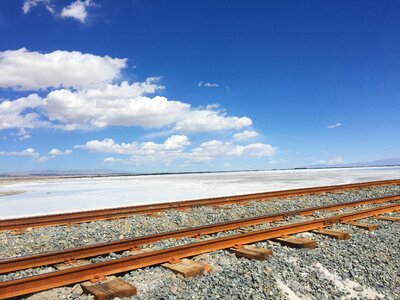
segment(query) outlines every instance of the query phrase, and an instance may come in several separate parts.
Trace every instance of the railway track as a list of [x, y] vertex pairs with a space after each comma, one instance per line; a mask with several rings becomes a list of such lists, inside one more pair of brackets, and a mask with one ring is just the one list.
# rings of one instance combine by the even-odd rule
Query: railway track
[[330, 210], [336, 210], [355, 207], [368, 204], [376, 204], [400, 201], [400, 195], [391, 196], [371, 199], [340, 203], [331, 205], [308, 208], [250, 218], [243, 219], [208, 225], [188, 228], [145, 236], [98, 244], [61, 251], [50, 252], [32, 256], [22, 257], [0, 261], [0, 274], [12, 272], [25, 269], [85, 258], [116, 252], [133, 249], [148, 244], [167, 239], [175, 239], [205, 235], [236, 229], [243, 227], [257, 225], [265, 223], [283, 220], [285, 217], [311, 214], [317, 211]]
[[163, 239], [178, 238], [208, 234], [274, 221], [281, 220], [288, 216], [305, 215], [322, 210], [334, 210], [353, 207], [368, 204], [379, 204], [387, 202], [397, 202], [391, 204], [325, 218], [275, 227], [267, 229], [232, 235], [224, 238], [218, 238], [146, 253], [83, 266], [15, 280], [0, 282], [0, 299], [6, 299], [44, 290], [89, 280], [101, 279], [106, 276], [141, 268], [173, 261], [178, 261], [183, 258], [190, 257], [212, 251], [237, 247], [251, 243], [272, 239], [331, 226], [335, 224], [344, 223], [386, 213], [400, 210], [400, 195], [349, 202], [326, 206], [316, 207], [247, 219], [238, 220], [205, 226], [191, 228], [125, 240], [111, 243], [94, 245], [92, 246], [8, 260], [0, 261], [0, 271], [4, 273], [39, 266], [51, 264], [62, 261], [95, 256], [112, 252], [120, 251], [151, 243]]
[[50, 215], [0, 220], [0, 231], [13, 230], [23, 230], [27, 228], [67, 225], [102, 220], [109, 220], [123, 218], [135, 214], [152, 214], [170, 209], [187, 209], [198, 206], [215, 206], [253, 201], [263, 201], [275, 198], [284, 198], [303, 195], [316, 194], [330, 192], [337, 192], [368, 187], [372, 187], [386, 185], [400, 184], [400, 179], [390, 180], [378, 181], [350, 184], [296, 189], [270, 192], [241, 195], [192, 200], [133, 206], [95, 210], [81, 212], [57, 214]]
[[0, 300], [67, 285], [84, 281], [100, 279], [110, 275], [121, 273], [144, 267], [156, 265], [168, 262], [179, 261], [180, 259], [218, 250], [230, 248], [257, 242], [328, 227], [340, 223], [345, 223], [386, 213], [400, 210], [400, 204], [396, 203], [375, 208], [362, 210], [350, 213], [337, 215], [332, 217], [316, 219], [309, 221], [280, 226], [272, 228], [233, 235], [221, 238], [217, 238], [176, 247], [161, 250], [157, 250], [141, 254], [111, 260], [68, 269], [30, 277], [2, 282], [0, 284]]

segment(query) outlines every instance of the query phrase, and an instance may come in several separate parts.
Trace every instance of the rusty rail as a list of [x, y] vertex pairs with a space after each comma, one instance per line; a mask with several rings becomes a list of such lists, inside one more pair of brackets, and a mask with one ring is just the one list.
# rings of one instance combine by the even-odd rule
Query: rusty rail
[[0, 231], [11, 230], [19, 230], [27, 228], [61, 225], [65, 225], [101, 220], [120, 218], [135, 214], [150, 214], [163, 211], [170, 209], [185, 209], [198, 206], [209, 205], [221, 205], [239, 203], [253, 201], [263, 201], [279, 197], [280, 198], [329, 192], [334, 192], [375, 186], [400, 184], [400, 178], [393, 180], [388, 180], [329, 186], [296, 189], [259, 193], [202, 199], [171, 202], [115, 208], [86, 211], [81, 212], [67, 213], [39, 216], [0, 220]]
[[365, 218], [389, 212], [400, 210], [400, 204], [393, 204], [377, 208], [369, 209], [333, 217], [303, 222], [272, 228], [220, 238], [185, 245], [112, 260], [49, 273], [0, 283], [0, 299], [5, 299], [62, 286], [103, 277], [129, 271], [136, 269], [159, 264], [218, 250], [225, 249], [251, 243], [262, 241], [279, 237], [322, 228], [336, 224]]
[[180, 238], [204, 235], [209, 234], [236, 229], [241, 227], [258, 225], [259, 224], [281, 220], [288, 216], [302, 215], [311, 213], [322, 210], [334, 210], [368, 204], [374, 204], [400, 200], [400, 195], [377, 198], [340, 203], [324, 206], [315, 207], [255, 217], [196, 227], [188, 228], [155, 234], [127, 239], [117, 241], [58, 251], [29, 256], [22, 257], [0, 261], [0, 274], [25, 269], [58, 263], [74, 259], [78, 259], [92, 257], [109, 253], [127, 250], [147, 244], [153, 243], [157, 241], [174, 238]]

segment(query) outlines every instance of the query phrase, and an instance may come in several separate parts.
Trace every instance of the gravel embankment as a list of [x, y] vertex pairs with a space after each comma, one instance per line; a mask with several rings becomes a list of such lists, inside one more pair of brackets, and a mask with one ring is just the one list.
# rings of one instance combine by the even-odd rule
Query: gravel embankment
[[[284, 247], [270, 241], [255, 244], [272, 249], [274, 254], [264, 262], [237, 258], [232, 254], [224, 250], [204, 254], [193, 258], [213, 265], [213, 271], [204, 276], [186, 279], [160, 267], [151, 267], [133, 271], [120, 277], [133, 283], [138, 289], [138, 296], [131, 299], [306, 299], [400, 299], [400, 224], [368, 219], [369, 223], [376, 223], [380, 225], [377, 231], [371, 232], [345, 225], [337, 225], [333, 227], [351, 232], [351, 240], [339, 241], [322, 236], [308, 233], [299, 234], [298, 236], [309, 236], [318, 241], [318, 248], [313, 250], [301, 250]], [[253, 202], [248, 205], [228, 205], [222, 208], [198, 207], [187, 212], [171, 211], [160, 213], [158, 218], [136, 215], [123, 220], [94, 222], [71, 227], [53, 227], [36, 229], [25, 235], [13, 236], [9, 233], [0, 233], [0, 258], [6, 258], [60, 249], [171, 230], [179, 228], [221, 222], [229, 220], [329, 204], [400, 194], [400, 185], [387, 187], [371, 188], [336, 194], [295, 197], [290, 200], [277, 200], [261, 202]], [[60, 288], [30, 296], [29, 299], [94, 299], [90, 296], [83, 295], [79, 285], [72, 287]], [[1, 281], [53, 271], [52, 266], [27, 270], [0, 276]], [[168, 240], [155, 243], [151, 247], [159, 249], [198, 241], [192, 238], [186, 238], [181, 240]], [[293, 222], [305, 221], [310, 218], [296, 216], [281, 222], [254, 226], [253, 229], [261, 229]], [[353, 209], [346, 209], [335, 212], [316, 212], [313, 217], [325, 217], [335, 214], [373, 207], [372, 204]], [[89, 261], [97, 262], [129, 255], [127, 251], [122, 253], [93, 258]], [[220, 237], [239, 233], [235, 230], [202, 238]]]

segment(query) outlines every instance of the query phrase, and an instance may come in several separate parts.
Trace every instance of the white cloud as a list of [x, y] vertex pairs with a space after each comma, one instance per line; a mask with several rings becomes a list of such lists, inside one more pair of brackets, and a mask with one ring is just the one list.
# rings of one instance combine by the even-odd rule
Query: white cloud
[[32, 148], [28, 148], [24, 150], [19, 152], [8, 152], [0, 151], [0, 155], [3, 156], [31, 156], [35, 154], [37, 152]]
[[[204, 108], [192, 108], [190, 104], [174, 100], [170, 100], [163, 96], [148, 97], [147, 95], [165, 88], [157, 83], [158, 78], [150, 78], [143, 82], [132, 83], [124, 82], [115, 85], [109, 84], [99, 88], [72, 91], [68, 89], [61, 89], [50, 92], [44, 100], [35, 94], [12, 101], [6, 100], [0, 103], [0, 129], [13, 128], [32, 128], [46, 126], [66, 130], [70, 130], [103, 128], [109, 126], [139, 126], [145, 128], [161, 128], [166, 132], [190, 133], [211, 132], [226, 130], [236, 130], [252, 125], [252, 119], [245, 117], [227, 116], [223, 110], [218, 110], [217, 104], [209, 105]], [[48, 117], [49, 121], [41, 121], [39, 110], [43, 119]]]
[[276, 148], [268, 144], [259, 143], [255, 143], [246, 145], [237, 145], [231, 142], [223, 142], [216, 140], [206, 142], [202, 143], [199, 147], [193, 149], [190, 158], [196, 161], [207, 161], [212, 160], [217, 157], [227, 156], [246, 157], [256, 157], [271, 156], [275, 154]]
[[83, 128], [102, 128], [108, 126], [140, 126], [148, 128], [159, 128], [176, 122], [177, 118], [189, 109], [190, 105], [177, 101], [171, 101], [164, 97], [158, 96], [150, 98], [143, 95], [162, 88], [154, 84], [152, 80], [148, 80], [143, 83], [135, 83], [131, 85], [124, 81], [121, 85], [109, 85], [104, 88], [79, 91], [74, 92], [69, 90], [59, 90], [49, 93], [45, 101], [45, 108], [50, 119], [58, 121], [69, 126], [70, 129]]
[[87, 8], [93, 5], [91, 0], [87, 0], [83, 1], [78, 0], [63, 8], [60, 15], [62, 17], [66, 17], [75, 19], [83, 23], [85, 23], [86, 19], [88, 15], [87, 10]]
[[183, 135], [174, 135], [170, 137], [161, 145], [163, 146], [162, 149], [168, 151], [176, 151], [180, 152], [187, 146], [191, 144], [187, 136]]
[[198, 83], [198, 87], [203, 87], [216, 88], [220, 87], [219, 84], [215, 83], [211, 83], [202, 81]]
[[36, 94], [32, 94], [27, 97], [23, 97], [16, 100], [11, 101], [7, 100], [3, 100], [0, 104], [0, 130], [4, 129], [15, 128], [32, 128], [46, 126], [49, 124], [46, 122], [40, 121], [40, 117], [38, 113], [28, 110], [30, 109], [38, 107], [42, 105], [42, 99]]
[[20, 128], [19, 132], [18, 130], [17, 136], [19, 136], [19, 140], [22, 140], [20, 141], [27, 139], [31, 138], [31, 137], [27, 132], [25, 129], [26, 128]]
[[37, 6], [40, 4], [44, 5], [45, 7], [50, 13], [55, 14], [55, 12], [51, 0], [25, 0], [22, 8], [24, 14], [25, 14], [29, 13], [32, 8]]
[[189, 150], [186, 146], [192, 145], [186, 135], [173, 135], [163, 143], [158, 144], [154, 142], [145, 142], [139, 143], [137, 142], [117, 144], [113, 139], [95, 140], [89, 141], [85, 144], [75, 146], [75, 148], [85, 150], [92, 152], [108, 154], [128, 155], [131, 158], [125, 159], [112, 157], [108, 157], [103, 160], [104, 163], [112, 163], [119, 162], [137, 165], [155, 163], [164, 163], [169, 164], [176, 160], [184, 160], [188, 162], [200, 162], [211, 161], [218, 158], [237, 157], [251, 157], [256, 158], [272, 156], [276, 152], [276, 148], [267, 144], [257, 143], [245, 145], [238, 145], [231, 142], [224, 142], [216, 140], [205, 142], [193, 149]]
[[26, 14], [30, 12], [32, 8], [37, 7], [35, 6], [43, 5], [52, 15], [64, 18], [71, 18], [83, 23], [87, 21], [88, 13], [87, 8], [92, 6], [96, 6], [92, 0], [77, 0], [71, 3], [63, 8], [60, 13], [56, 11], [54, 7], [53, 0], [25, 0], [22, 7], [23, 13]]
[[43, 156], [42, 156], [32, 148], [28, 148], [24, 150], [19, 152], [17, 151], [12, 152], [8, 152], [0, 151], [0, 156], [21, 156], [30, 157], [36, 161], [41, 162], [47, 161], [51, 157]]
[[139, 155], [143, 156], [150, 155], [156, 155], [180, 152], [187, 146], [191, 144], [187, 136], [183, 135], [173, 135], [167, 139], [164, 143], [158, 144], [154, 142], [144, 142], [140, 143], [136, 142], [128, 143], [124, 143], [118, 144], [112, 139], [105, 139], [101, 141], [95, 140], [90, 141], [83, 145], [78, 145], [73, 148], [75, 148], [87, 150], [91, 152], [104, 153], [120, 154], [131, 155]]
[[23, 9], [24, 14], [27, 14], [31, 9], [32, 8], [36, 6], [41, 2], [43, 1], [41, 0], [25, 0], [23, 4], [22, 11]]
[[72, 152], [72, 150], [65, 150], [63, 151], [56, 148], [51, 149], [48, 153], [48, 154], [52, 156], [66, 155], [70, 155]]
[[113, 157], [108, 157], [104, 159], [103, 162], [108, 164], [112, 164], [117, 160]]
[[225, 130], [230, 129], [240, 129], [252, 125], [252, 120], [247, 117], [237, 117], [235, 116], [231, 117], [227, 116], [219, 111], [206, 109], [204, 110], [197, 110], [187, 111], [176, 124], [175, 130], [181, 132], [208, 132]]
[[91, 152], [113, 154], [129, 155], [130, 159], [120, 159], [112, 157], [108, 157], [103, 160], [104, 163], [111, 164], [117, 162], [128, 164], [140, 165], [152, 163], [163, 163], [167, 165], [171, 164], [175, 160], [184, 157], [185, 155], [184, 149], [191, 144], [187, 136], [183, 135], [173, 135], [164, 141], [164, 143], [146, 142], [138, 143], [140, 142], [124, 143], [119, 144], [111, 139], [105, 139], [101, 141], [95, 140], [87, 142], [85, 145], [78, 145], [74, 148], [86, 150]]
[[342, 123], [338, 122], [338, 123], [330, 125], [326, 128], [330, 128], [329, 129], [340, 127], [342, 126]]
[[127, 59], [112, 58], [108, 56], [99, 56], [91, 54], [84, 54], [78, 51], [62, 51], [58, 50], [53, 52], [44, 54], [36, 51], [28, 51], [25, 47], [17, 50], [9, 50], [0, 52], [0, 68], [2, 71], [0, 74], [0, 88], [11, 88], [19, 90], [32, 90], [43, 89], [51, 87], [65, 87], [86, 88], [96, 86], [110, 82], [114, 79], [118, 78], [122, 69], [126, 67]]
[[256, 137], [260, 135], [258, 132], [254, 131], [245, 130], [245, 131], [237, 133], [234, 134], [233, 137], [236, 141], [240, 141]]
[[318, 161], [318, 163], [323, 164], [330, 165], [345, 164], [346, 162], [341, 156], [337, 156], [327, 160], [322, 160]]
[[149, 78], [145, 82], [129, 84], [128, 82], [123, 82], [119, 85], [108, 85], [102, 88], [74, 91], [63, 89], [50, 92], [45, 100], [45, 106], [49, 119], [60, 122], [64, 129], [70, 130], [81, 129], [102, 128], [108, 126], [140, 126], [146, 128], [158, 128], [169, 126], [172, 131], [184, 133], [197, 132], [206, 132], [230, 129], [239, 129], [251, 125], [252, 121], [247, 117], [228, 117], [223, 111], [217, 110], [215, 105], [204, 108], [192, 108], [190, 104], [157, 96], [151, 98], [146, 95], [165, 88], [157, 84], [158, 78]]
[[32, 148], [28, 148], [22, 151], [16, 151], [8, 152], [0, 151], [0, 156], [12, 156], [29, 157], [38, 162], [44, 162], [57, 156], [62, 155], [68, 155], [72, 153], [72, 150], [66, 150], [64, 151], [54, 148], [48, 152], [48, 156], [44, 155], [42, 155], [34, 149]]

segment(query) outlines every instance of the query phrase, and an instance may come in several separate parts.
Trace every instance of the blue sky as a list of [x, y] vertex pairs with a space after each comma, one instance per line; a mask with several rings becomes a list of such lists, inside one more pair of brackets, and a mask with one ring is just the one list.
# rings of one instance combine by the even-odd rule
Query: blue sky
[[189, 171], [287, 168], [323, 163], [359, 162], [399, 157], [400, 141], [400, 3], [395, 1], [110, 1], [2, 0], [0, 4], [0, 172], [40, 169], [111, 169], [138, 172]]

